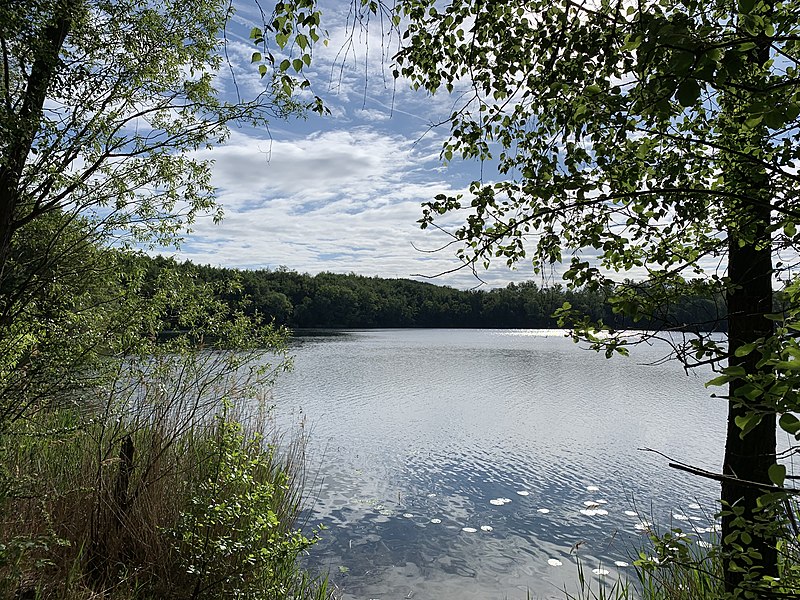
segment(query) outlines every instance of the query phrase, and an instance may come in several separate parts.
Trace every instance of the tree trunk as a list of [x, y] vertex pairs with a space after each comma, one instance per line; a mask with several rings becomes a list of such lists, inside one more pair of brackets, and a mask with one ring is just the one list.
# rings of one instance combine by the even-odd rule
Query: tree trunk
[[20, 207], [23, 202], [31, 204], [30, 210], [34, 210], [36, 199], [26, 198], [20, 184], [25, 164], [40, 126], [47, 94], [54, 80], [62, 48], [72, 24], [74, 15], [80, 6], [81, 0], [64, 0], [58, 3], [50, 21], [41, 33], [41, 42], [34, 57], [18, 114], [7, 116], [14, 125], [7, 133], [6, 144], [0, 149], [2, 156], [0, 162], [0, 327], [8, 317], [8, 308], [3, 300], [5, 273], [10, 254], [12, 239], [16, 230]]
[[[753, 557], [760, 568], [759, 575], [777, 576], [777, 553], [773, 536], [767, 531], [760, 531], [757, 524], [764, 516], [758, 511], [757, 500], [771, 484], [767, 469], [776, 462], [776, 415], [770, 409], [736, 398], [736, 391], [746, 383], [743, 379], [736, 379], [729, 384], [729, 409], [725, 455], [723, 469], [724, 474], [747, 481], [765, 483], [764, 488], [742, 485], [726, 479], [722, 484], [721, 497], [723, 504], [722, 532], [727, 591], [732, 592], [744, 584], [745, 574], [736, 568], [749, 568], [737, 555], [735, 544], [757, 551], [761, 558]], [[744, 357], [735, 357], [735, 350], [743, 345], [771, 336], [773, 323], [764, 316], [772, 311], [772, 273], [771, 250], [766, 225], [769, 220], [769, 209], [749, 206], [750, 217], [756, 221], [757, 239], [764, 241], [760, 247], [753, 240], [740, 247], [738, 235], [731, 235], [728, 269], [731, 287], [728, 296], [728, 335], [731, 366], [742, 366], [747, 374], [759, 373], [756, 364], [761, 357], [760, 353], [753, 352]], [[764, 409], [760, 423], [743, 437], [735, 419]], [[738, 522], [733, 511], [741, 506], [745, 523]], [[751, 544], [740, 538], [742, 531], [752, 537]]]
[[[758, 498], [773, 486], [769, 478], [769, 468], [776, 463], [776, 409], [761, 396], [746, 398], [742, 393], [748, 377], [758, 378], [762, 373], [757, 364], [762, 357], [757, 350], [741, 357], [736, 357], [736, 350], [745, 345], [770, 338], [774, 330], [773, 322], [765, 316], [773, 312], [771, 214], [772, 191], [769, 177], [757, 160], [748, 160], [747, 148], [761, 148], [768, 143], [769, 132], [763, 124], [752, 128], [744, 126], [747, 103], [763, 98], [762, 91], [767, 87], [765, 66], [770, 58], [770, 39], [762, 34], [754, 39], [754, 47], [742, 56], [747, 65], [741, 76], [742, 91], [734, 91], [723, 100], [728, 130], [728, 142], [732, 150], [723, 165], [727, 188], [737, 197], [728, 204], [728, 290], [727, 294], [729, 367], [742, 367], [746, 375], [729, 382], [729, 408], [723, 473], [735, 479], [723, 481], [721, 490], [722, 510], [722, 542], [726, 592], [746, 590], [748, 580], [766, 575], [776, 577], [778, 568], [774, 512], [758, 508]], [[735, 420], [760, 416], [760, 421], [744, 435], [742, 428]], [[738, 484], [736, 478], [745, 481], [763, 483], [763, 487]], [[750, 35], [743, 28], [742, 35]]]

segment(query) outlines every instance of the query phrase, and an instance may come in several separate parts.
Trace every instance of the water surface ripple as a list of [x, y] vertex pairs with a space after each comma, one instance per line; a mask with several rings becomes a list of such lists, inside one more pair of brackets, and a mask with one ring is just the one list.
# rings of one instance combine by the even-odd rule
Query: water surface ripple
[[665, 354], [665, 347], [641, 346], [630, 357], [608, 360], [567, 340], [558, 332], [530, 330], [381, 330], [298, 338], [294, 346], [295, 371], [281, 378], [273, 392], [276, 421], [285, 426], [302, 417], [310, 433], [311, 491], [316, 497], [307, 520], [329, 527], [310, 560], [328, 570], [346, 598], [525, 598], [529, 589], [533, 598], [564, 598], [558, 590], [574, 585], [576, 552], [589, 570], [603, 564], [613, 578], [628, 569], [613, 566], [641, 542], [634, 511], [666, 528], [675, 524], [673, 514], [685, 514], [684, 529], [709, 526], [707, 513], [687, 508], [697, 502], [713, 514], [716, 485], [669, 469], [664, 458], [638, 449], [650, 447], [689, 464], [717, 470], [724, 438], [725, 406], [703, 387], [708, 371], [687, 376], [677, 364], [652, 364]]

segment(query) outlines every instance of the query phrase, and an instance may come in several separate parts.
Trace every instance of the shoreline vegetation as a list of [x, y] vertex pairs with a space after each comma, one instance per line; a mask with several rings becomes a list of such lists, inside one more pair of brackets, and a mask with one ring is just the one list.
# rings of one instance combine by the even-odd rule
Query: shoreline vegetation
[[[299, 522], [304, 505], [305, 437], [300, 423], [295, 431], [274, 430], [264, 392], [277, 376], [292, 366], [286, 351], [287, 332], [231, 309], [220, 298], [220, 289], [167, 268], [151, 279], [130, 263], [130, 255], [95, 243], [75, 222], [67, 220], [64, 227], [76, 236], [70, 259], [51, 266], [20, 237], [7, 272], [19, 275], [32, 271], [29, 302], [20, 302], [0, 332], [0, 536], [0, 597], [17, 599], [202, 600], [229, 598], [321, 600], [332, 596], [326, 577], [304, 570], [301, 559], [318, 539], [319, 530]], [[161, 335], [172, 327], [181, 330], [168, 336]]]
[[[708, 573], [669, 543], [652, 540], [662, 555], [692, 576], [714, 578], [695, 598], [799, 597], [797, 493], [788, 471], [800, 437], [800, 280], [797, 275], [800, 164], [800, 3], [769, 0], [583, 3], [353, 0], [344, 29], [346, 51], [333, 60], [344, 69], [354, 43], [381, 29], [381, 59], [391, 59], [392, 78], [427, 94], [450, 94], [454, 103], [444, 118], [440, 163], [480, 160], [493, 170], [422, 203], [421, 229], [437, 228], [452, 236], [458, 266], [530, 264], [537, 274], [563, 263], [566, 287], [525, 282], [497, 290], [462, 291], [418, 282], [347, 275], [219, 269], [132, 254], [133, 249], [175, 249], [198, 217], [222, 218], [210, 162], [200, 150], [220, 145], [239, 127], [265, 132], [278, 119], [332, 113], [309, 79], [319, 74], [313, 49], [330, 41], [319, 2], [299, 0], [250, 5], [256, 23], [234, 17], [232, 3], [215, 0], [18, 0], [0, 3], [0, 493], [0, 593], [15, 599], [324, 598], [330, 594], [326, 580], [304, 572], [297, 560], [316, 539], [295, 526], [302, 499], [302, 438], [285, 440], [244, 409], [287, 363], [284, 326], [296, 328], [448, 327], [509, 328], [573, 327], [574, 335], [609, 355], [628, 353], [622, 329], [730, 333], [727, 344], [689, 334], [672, 354], [687, 369], [711, 364], [720, 374], [709, 382], [729, 404], [720, 482], [719, 572]], [[683, 579], [656, 579], [654, 598], [685, 598]], [[235, 67], [227, 43], [252, 43]], [[238, 87], [238, 73], [256, 75], [263, 84]], [[790, 436], [791, 449], [778, 453], [776, 430]], [[228, 71], [236, 93], [218, 75]]]
[[285, 268], [246, 270], [198, 265], [159, 256], [152, 258], [142, 255], [134, 259], [150, 278], [156, 278], [161, 270], [175, 270], [198, 281], [213, 284], [221, 290], [220, 298], [233, 310], [293, 329], [446, 328], [562, 328], [571, 324], [562, 322], [555, 315], [567, 302], [577, 314], [587, 315], [617, 329], [696, 331], [700, 333], [725, 331], [725, 299], [709, 296], [705, 287], [698, 282], [696, 293], [685, 292], [657, 314], [636, 319], [618, 314], [607, 301], [615, 290], [569, 289], [559, 284], [542, 287], [532, 281], [510, 284], [504, 288], [463, 290], [409, 279], [396, 279], [324, 272], [316, 275], [302, 274]]

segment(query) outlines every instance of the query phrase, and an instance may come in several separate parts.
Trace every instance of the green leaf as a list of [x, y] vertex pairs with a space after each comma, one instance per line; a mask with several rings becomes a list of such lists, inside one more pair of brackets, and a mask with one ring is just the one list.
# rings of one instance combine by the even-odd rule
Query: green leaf
[[743, 377], [747, 374], [745, 368], [739, 365], [732, 365], [722, 369], [722, 372], [726, 374], [729, 378], [736, 378]]
[[779, 425], [781, 429], [792, 435], [797, 434], [800, 430], [800, 420], [794, 415], [790, 413], [784, 413], [779, 420]]
[[292, 62], [292, 66], [293, 68], [296, 72], [300, 72], [302, 69], [304, 64], [302, 60], [298, 58], [294, 58]]
[[261, 52], [255, 51], [257, 52], [253, 52], [251, 59], [251, 63], [254, 63], [262, 61], [262, 56]]
[[784, 223], [783, 230], [785, 235], [789, 237], [794, 237], [796, 234], [796, 224], [792, 221], [788, 221]]
[[721, 375], [705, 383], [706, 388], [713, 386], [721, 386], [726, 384], [731, 380], [727, 375]]
[[289, 60], [288, 59], [284, 59], [280, 64], [279, 66], [279, 70], [283, 72], [287, 71], [291, 66], [291, 64]]
[[738, 347], [734, 353], [736, 357], [742, 357], [746, 356], [752, 352], [756, 348], [757, 344], [755, 343], [749, 343]]
[[781, 129], [785, 123], [783, 111], [779, 109], [775, 109], [768, 112], [764, 114], [764, 123], [772, 129]]
[[747, 119], [745, 122], [745, 128], [752, 129], [759, 125], [762, 121], [764, 117], [762, 113], [761, 115], [756, 115]]
[[769, 478], [776, 486], [783, 486], [785, 480], [786, 474], [786, 469], [785, 465], [779, 464], [774, 464], [769, 468], [768, 473]]
[[701, 93], [701, 88], [697, 81], [693, 79], [687, 79], [681, 83], [676, 92], [676, 98], [682, 107], [690, 107], [695, 105]]
[[748, 14], [752, 11], [756, 4], [757, 0], [738, 0], [737, 4], [739, 13], [744, 14]]

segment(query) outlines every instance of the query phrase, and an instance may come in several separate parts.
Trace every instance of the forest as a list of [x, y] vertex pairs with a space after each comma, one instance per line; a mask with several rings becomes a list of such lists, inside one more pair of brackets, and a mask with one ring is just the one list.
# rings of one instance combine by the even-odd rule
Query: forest
[[[637, 318], [623, 314], [606, 300], [616, 292], [612, 289], [572, 289], [557, 283], [545, 286], [532, 281], [508, 284], [505, 288], [463, 290], [409, 279], [394, 279], [325, 272], [314, 275], [296, 272], [283, 267], [276, 269], [241, 270], [194, 264], [188, 261], [180, 263], [160, 256], [151, 259], [143, 255], [138, 258], [152, 280], [164, 269], [174, 269], [212, 286], [231, 310], [252, 317], [257, 315], [276, 324], [300, 329], [315, 328], [555, 328], [572, 325], [555, 314], [566, 303], [575, 311], [618, 329], [724, 331], [724, 298], [711, 296], [699, 284], [694, 294], [690, 286], [657, 312]], [[642, 287], [632, 280], [620, 285]]]

